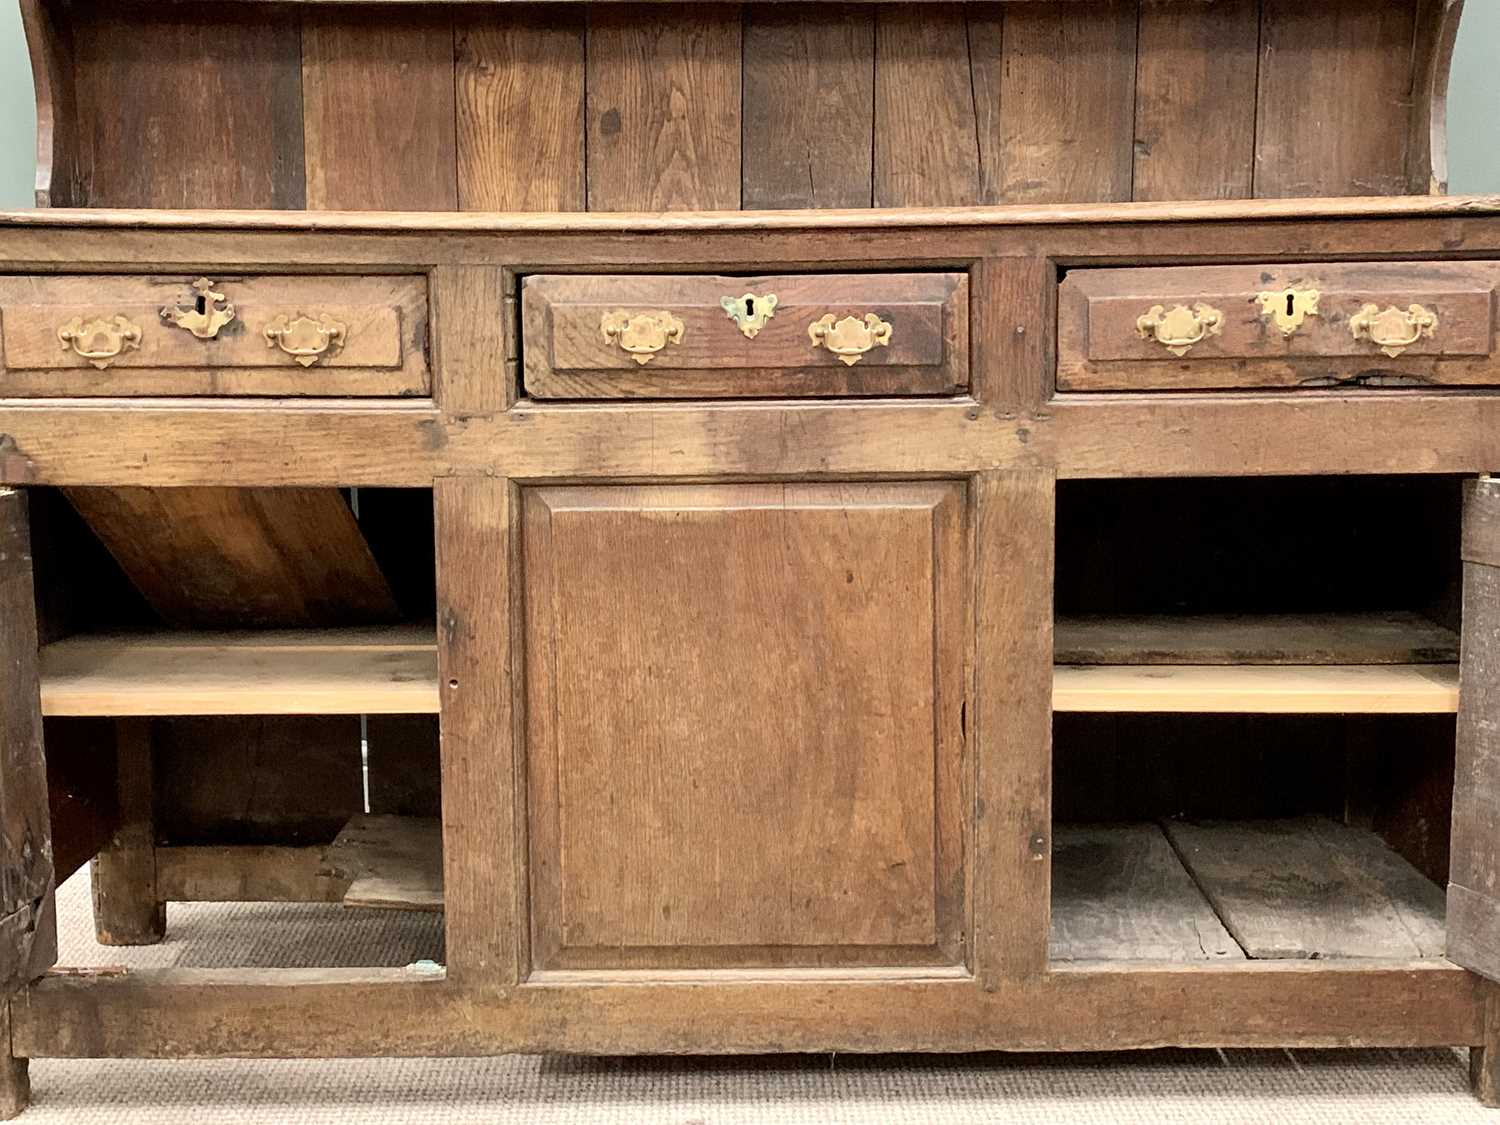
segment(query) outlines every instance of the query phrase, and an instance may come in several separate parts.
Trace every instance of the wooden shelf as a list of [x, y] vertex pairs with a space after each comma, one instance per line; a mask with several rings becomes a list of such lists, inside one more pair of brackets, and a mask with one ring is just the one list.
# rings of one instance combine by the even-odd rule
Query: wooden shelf
[[1294, 714], [1355, 713], [1383, 714], [1456, 713], [1458, 705], [1459, 677], [1457, 664], [1423, 664], [1419, 665], [1236, 665], [1058, 666], [1054, 672], [1053, 709], [1059, 712], [1096, 712], [1281, 713]]
[[1060, 826], [1055, 830], [1050, 955], [1053, 961], [1208, 961], [1359, 958], [1406, 961], [1441, 957], [1444, 953], [1444, 893], [1374, 834], [1321, 817], [1273, 821]]
[[383, 909], [401, 909], [441, 912], [444, 906], [441, 823], [438, 819], [384, 815], [363, 815], [352, 818], [324, 854], [323, 864], [325, 876], [347, 886], [341, 898], [344, 906]]
[[439, 704], [435, 632], [430, 626], [393, 628], [211, 634], [183, 633], [74, 637], [49, 645], [41, 653], [43, 715], [129, 717], [207, 715], [372, 714], [437, 713]]
[[[42, 704], [44, 715], [124, 717], [206, 715], [419, 714], [439, 711], [436, 643], [430, 625], [392, 628], [239, 633], [168, 633], [73, 637], [46, 647], [42, 654]], [[1369, 662], [1292, 664], [1156, 663], [1156, 657], [1165, 653], [1214, 655], [1214, 629], [1203, 619], [1186, 628], [1168, 621], [1059, 623], [1060, 655], [1074, 660], [1081, 652], [1126, 654], [1120, 639], [1136, 637], [1150, 663], [1060, 664], [1054, 674], [1054, 709], [1061, 712], [1394, 713], [1453, 713], [1458, 705], [1457, 665], [1437, 663], [1374, 663], [1401, 654], [1442, 654], [1452, 634], [1414, 618], [1406, 624], [1388, 617], [1357, 619], [1343, 635], [1337, 632], [1349, 619], [1320, 619], [1313, 624], [1286, 619], [1236, 626], [1237, 652], [1336, 652], [1329, 637], [1348, 636], [1345, 648]]]
[[1351, 614], [1143, 616], [1059, 618], [1055, 627], [1054, 658], [1058, 665], [1308, 665], [1435, 664], [1458, 661], [1459, 634], [1415, 613], [1399, 611]]

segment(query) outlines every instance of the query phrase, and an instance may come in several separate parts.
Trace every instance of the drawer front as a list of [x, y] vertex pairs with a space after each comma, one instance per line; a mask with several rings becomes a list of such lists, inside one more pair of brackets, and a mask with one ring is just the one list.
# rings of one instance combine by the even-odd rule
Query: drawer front
[[427, 286], [423, 277], [247, 277], [215, 278], [119, 276], [0, 277], [0, 342], [3, 346], [0, 393], [9, 396], [197, 396], [201, 395], [376, 396], [426, 395], [431, 389], [425, 346], [427, 331]]
[[968, 386], [967, 275], [956, 273], [748, 277], [684, 276], [535, 276], [525, 279], [522, 296], [524, 378], [527, 392], [536, 398], [709, 398], [951, 394]]
[[1067, 391], [1328, 387], [1344, 385], [1409, 386], [1500, 385], [1500, 364], [1494, 348], [1494, 294], [1500, 263], [1451, 263], [1302, 264], [1285, 266], [1231, 266], [1078, 270], [1063, 279], [1059, 300], [1058, 388]]

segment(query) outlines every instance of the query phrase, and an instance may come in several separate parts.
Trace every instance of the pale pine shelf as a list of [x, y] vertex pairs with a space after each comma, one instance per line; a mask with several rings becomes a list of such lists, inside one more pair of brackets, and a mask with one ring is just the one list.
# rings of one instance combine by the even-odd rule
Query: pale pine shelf
[[373, 714], [425, 714], [439, 711], [438, 672], [434, 627], [404, 626], [386, 628], [237, 633], [163, 633], [72, 637], [47, 646], [42, 650], [42, 711], [45, 716], [106, 717]]
[[1458, 705], [1458, 635], [1414, 613], [1395, 612], [1339, 615], [1202, 617], [1064, 618], [1056, 624], [1053, 708], [1060, 712], [1441, 714], [1456, 712]]
[[[1127, 620], [1058, 623], [1059, 660], [1110, 653], [1122, 663], [1061, 663], [1055, 668], [1053, 707], [1058, 712], [1454, 713], [1459, 702], [1455, 636], [1424, 621], [1392, 614], [1354, 618], [1275, 619], [1220, 627], [1207, 618], [1185, 622], [1175, 630], [1170, 619], [1133, 623]], [[46, 716], [105, 717], [374, 714], [430, 714], [439, 712], [439, 680], [434, 630], [430, 625], [387, 628], [238, 633], [162, 633], [73, 637], [47, 646], [42, 652], [42, 709]], [[1214, 641], [1232, 637], [1235, 645], [1216, 654]], [[1143, 662], [1126, 662], [1136, 641]], [[1329, 662], [1343, 651], [1351, 662]], [[1268, 662], [1223, 663], [1228, 658]]]

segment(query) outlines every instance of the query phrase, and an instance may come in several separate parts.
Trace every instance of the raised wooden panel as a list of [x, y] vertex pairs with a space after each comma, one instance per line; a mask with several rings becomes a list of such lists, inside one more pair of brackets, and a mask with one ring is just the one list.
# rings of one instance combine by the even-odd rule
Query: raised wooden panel
[[1500, 280], [1500, 266], [1491, 262], [1378, 262], [1078, 270], [1066, 276], [1059, 293], [1057, 386], [1063, 390], [1171, 390], [1268, 387], [1494, 385], [1500, 381], [1500, 362], [1495, 359], [1494, 291]]
[[1256, 129], [1254, 194], [1263, 197], [1285, 197], [1402, 194], [1408, 190], [1407, 153], [1411, 123], [1415, 0], [1371, 4], [1368, 0], [1263, 0]]
[[587, 44], [587, 205], [590, 210], [693, 210], [734, 209], [740, 207], [741, 97], [741, 9], [733, 5], [674, 4], [640, 8], [606, 3], [590, 11]]
[[533, 968], [653, 969], [789, 966], [962, 965], [965, 959], [964, 695], [968, 629], [964, 487], [955, 482], [827, 485], [771, 484], [548, 488], [525, 493], [523, 530], [531, 912]]
[[[522, 296], [523, 367], [526, 391], [537, 398], [701, 398], [951, 394], [968, 384], [968, 283], [962, 273], [863, 273], [750, 277], [615, 275], [537, 275], [525, 279]], [[748, 337], [722, 304], [726, 299], [749, 300], [744, 311], [765, 318]], [[833, 336], [813, 337], [812, 329], [835, 327]], [[611, 336], [600, 330], [608, 322], [616, 328]]]

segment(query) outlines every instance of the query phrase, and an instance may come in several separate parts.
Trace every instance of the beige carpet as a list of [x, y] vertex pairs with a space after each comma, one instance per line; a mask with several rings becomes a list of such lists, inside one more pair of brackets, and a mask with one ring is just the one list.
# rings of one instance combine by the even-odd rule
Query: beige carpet
[[[1055, 1056], [1023, 1055], [647, 1059], [502, 1058], [473, 1060], [136, 1062], [39, 1060], [33, 1064], [34, 1105], [23, 1120], [36, 1125], [222, 1125], [363, 1125], [367, 1123], [427, 1125], [762, 1125], [797, 1121], [839, 1125], [1072, 1125], [1255, 1125], [1275, 1123], [1394, 1125], [1447, 1122], [1500, 1124], [1500, 1112], [1482, 1110], [1468, 1094], [1463, 1051], [1247, 1051], [1239, 1050]], [[62, 963], [78, 965], [401, 965], [437, 953], [441, 930], [432, 916], [374, 914], [303, 905], [172, 906], [167, 943], [139, 950], [106, 949], [93, 943], [86, 875], [70, 881], [59, 894]]]

